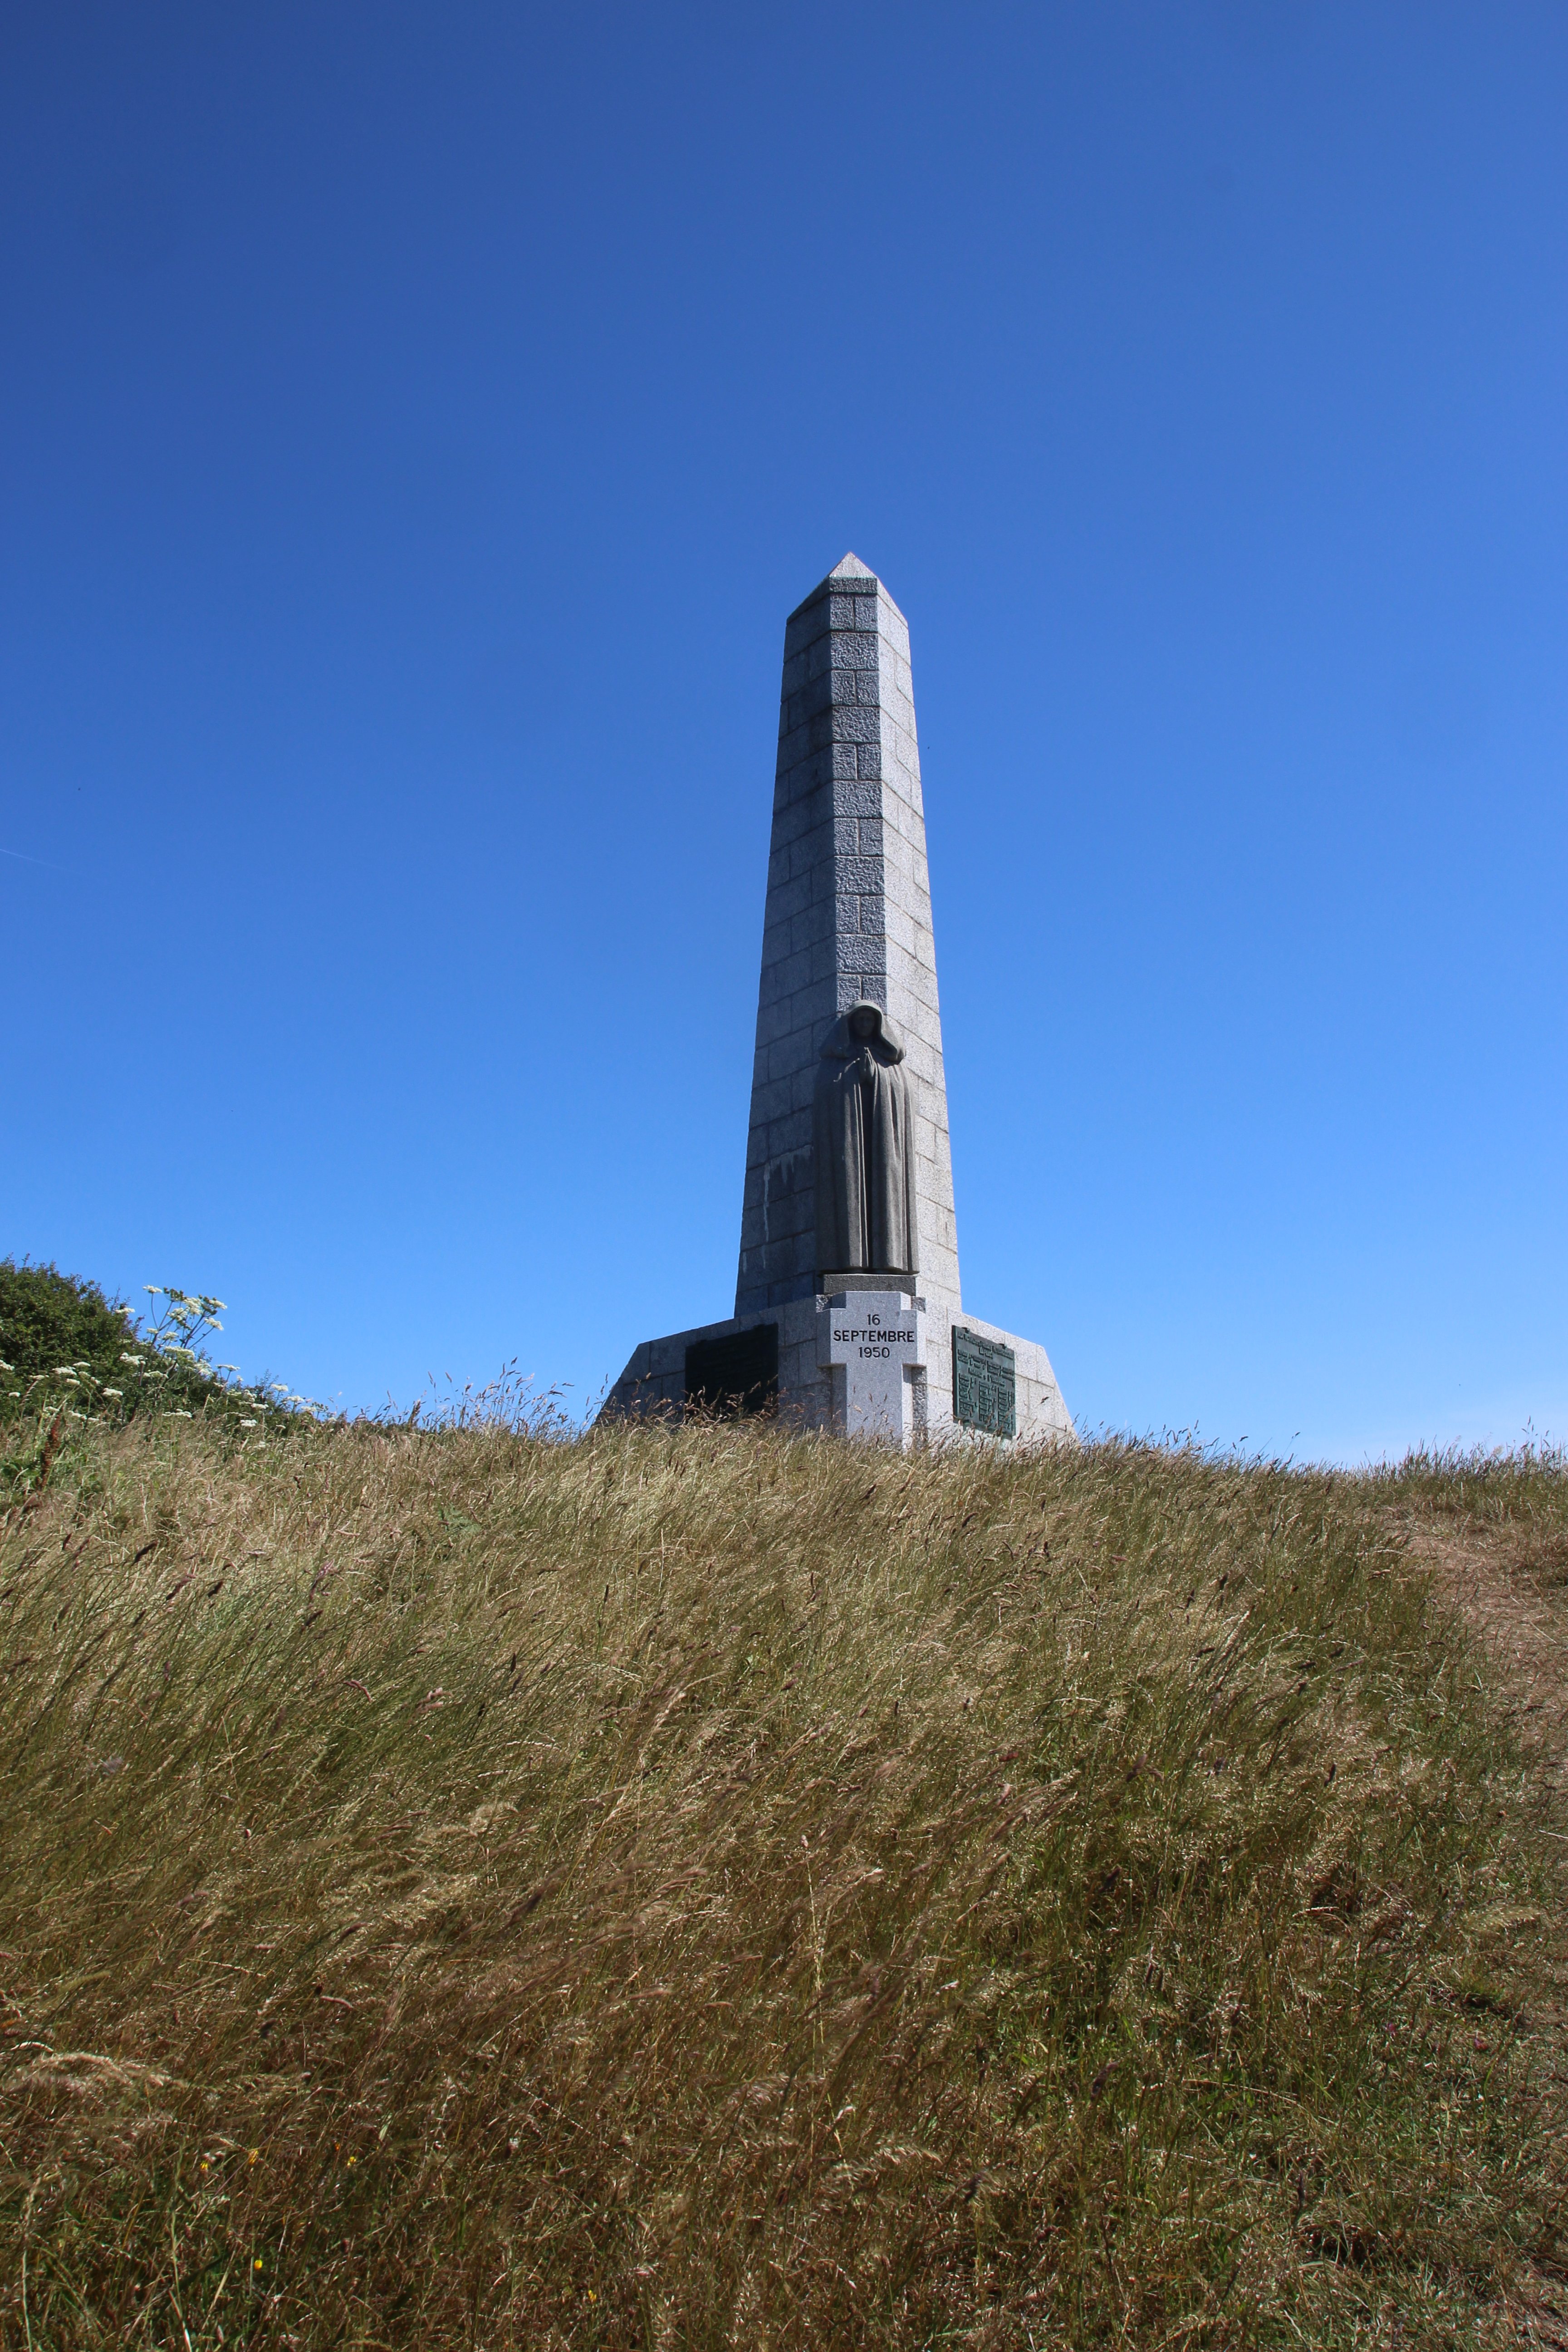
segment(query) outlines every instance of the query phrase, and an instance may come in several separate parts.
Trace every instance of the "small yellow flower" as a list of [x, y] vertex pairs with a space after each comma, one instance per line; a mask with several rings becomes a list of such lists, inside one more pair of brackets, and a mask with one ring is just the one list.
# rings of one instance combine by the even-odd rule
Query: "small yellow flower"
[[261, 2270], [263, 2266], [263, 2262], [261, 2257], [258, 2257], [254, 2259], [253, 2268], [258, 2271]]
[[247, 2154], [247, 2162], [253, 2166], [258, 2160], [259, 2154], [259, 2148], [252, 2147]]

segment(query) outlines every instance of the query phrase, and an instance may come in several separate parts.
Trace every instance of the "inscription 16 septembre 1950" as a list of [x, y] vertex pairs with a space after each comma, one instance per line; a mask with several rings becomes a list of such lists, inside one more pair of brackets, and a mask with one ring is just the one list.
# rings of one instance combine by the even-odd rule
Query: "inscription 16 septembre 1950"
[[897, 1354], [901, 1360], [910, 1357], [918, 1345], [918, 1329], [912, 1325], [885, 1325], [879, 1315], [868, 1314], [863, 1326], [834, 1318], [829, 1329], [833, 1348], [854, 1349], [861, 1359], [889, 1360]]

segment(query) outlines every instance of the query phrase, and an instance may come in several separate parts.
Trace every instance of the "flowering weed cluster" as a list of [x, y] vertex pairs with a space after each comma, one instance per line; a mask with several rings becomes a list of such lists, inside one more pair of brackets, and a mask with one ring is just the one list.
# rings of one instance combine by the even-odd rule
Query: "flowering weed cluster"
[[304, 1414], [318, 1415], [323, 1409], [277, 1382], [245, 1383], [235, 1365], [212, 1362], [207, 1343], [221, 1331], [222, 1300], [167, 1286], [144, 1285], [151, 1304], [143, 1319], [98, 1288], [50, 1268], [20, 1265], [0, 1261], [0, 1504], [23, 1500], [37, 1485], [47, 1452], [52, 1464], [61, 1444], [90, 1426], [118, 1426], [142, 1415], [220, 1423], [231, 1439], [258, 1445]]

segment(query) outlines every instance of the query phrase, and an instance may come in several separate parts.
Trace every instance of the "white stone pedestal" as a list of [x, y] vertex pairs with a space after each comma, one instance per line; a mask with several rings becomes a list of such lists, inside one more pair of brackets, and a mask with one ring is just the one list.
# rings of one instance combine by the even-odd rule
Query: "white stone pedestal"
[[853, 1290], [818, 1298], [818, 1357], [832, 1380], [834, 1392], [833, 1424], [846, 1434], [878, 1439], [909, 1447], [925, 1421], [926, 1320], [923, 1302], [894, 1291]]
[[[776, 1331], [779, 1413], [788, 1426], [803, 1430], [845, 1430], [851, 1377], [881, 1368], [889, 1439], [942, 1444], [977, 1436], [958, 1420], [953, 1388], [953, 1327], [1006, 1348], [1016, 1355], [1016, 1437], [1026, 1444], [1076, 1441], [1047, 1351], [1037, 1344], [924, 1297], [912, 1316], [908, 1295], [852, 1291], [791, 1301], [784, 1307], [640, 1342], [605, 1402], [606, 1416], [680, 1415], [686, 1403], [689, 1351], [693, 1344], [731, 1337], [771, 1322]], [[842, 1340], [835, 1359], [833, 1328], [842, 1330], [916, 1329], [917, 1341]], [[892, 1358], [848, 1356], [847, 1349], [896, 1344], [907, 1353], [895, 1367]], [[868, 1323], [872, 1312], [883, 1318], [880, 1328]], [[903, 1395], [892, 1387], [895, 1371]]]

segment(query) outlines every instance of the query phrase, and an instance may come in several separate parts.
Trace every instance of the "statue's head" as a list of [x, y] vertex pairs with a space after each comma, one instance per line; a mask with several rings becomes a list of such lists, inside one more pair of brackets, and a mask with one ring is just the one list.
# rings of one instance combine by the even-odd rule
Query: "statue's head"
[[880, 1006], [864, 998], [853, 1003], [837, 1017], [826, 1038], [822, 1050], [825, 1062], [830, 1063], [836, 1059], [858, 1060], [868, 1052], [886, 1067], [904, 1061], [904, 1044]]

